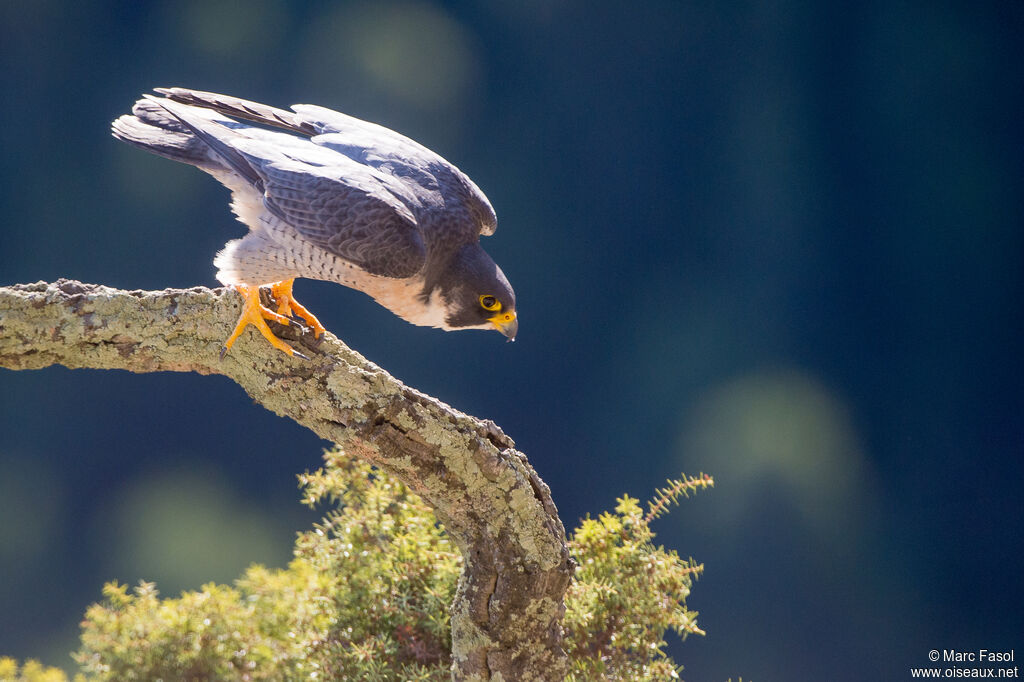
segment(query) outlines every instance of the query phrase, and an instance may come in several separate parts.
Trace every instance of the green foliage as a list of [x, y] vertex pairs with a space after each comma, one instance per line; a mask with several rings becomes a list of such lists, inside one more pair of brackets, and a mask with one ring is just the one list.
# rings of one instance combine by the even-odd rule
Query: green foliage
[[[132, 590], [116, 583], [105, 586], [103, 603], [91, 606], [83, 623], [82, 648], [74, 655], [83, 673], [77, 680], [293, 680], [435, 681], [450, 679], [450, 625], [448, 616], [462, 560], [427, 505], [398, 482], [358, 460], [334, 451], [327, 454], [325, 468], [301, 477], [305, 504], [335, 503], [323, 522], [298, 537], [293, 561], [282, 571], [253, 566], [231, 587], [209, 584], [175, 598], [161, 599], [153, 585], [145, 582]], [[677, 678], [679, 668], [664, 652], [666, 631], [703, 634], [684, 604], [700, 566], [654, 544], [649, 523], [682, 494], [714, 483], [705, 477], [673, 481], [652, 500], [646, 516], [635, 498], [621, 497], [614, 512], [585, 520], [569, 541], [579, 568], [567, 596], [565, 645], [572, 665], [571, 680], [659, 680]], [[67, 682], [62, 673], [28, 661], [20, 672], [12, 659], [0, 659], [0, 680]]]
[[110, 584], [104, 589], [105, 602], [88, 610], [77, 660], [92, 680], [168, 679], [265, 680], [300, 679], [391, 680], [448, 680], [451, 643], [446, 609], [453, 599], [461, 559], [427, 506], [402, 485], [352, 458], [331, 452], [324, 469], [302, 477], [305, 504], [334, 501], [339, 506], [311, 531], [299, 534], [293, 559], [286, 570], [251, 567], [232, 589], [211, 584], [175, 599], [159, 599], [153, 586], [145, 583], [130, 592], [123, 586]]
[[666, 487], [657, 489], [654, 497], [648, 504], [648, 512], [644, 518], [646, 524], [666, 514], [671, 506], [679, 502], [680, 497], [689, 497], [689, 493], [701, 489], [705, 489], [714, 485], [713, 479], [708, 475], [701, 473], [697, 478], [685, 477], [678, 479], [669, 479]]
[[595, 520], [588, 517], [570, 538], [570, 548], [580, 565], [566, 596], [565, 641], [571, 667], [571, 681], [612, 680], [636, 681], [678, 679], [681, 668], [664, 654], [664, 634], [671, 629], [684, 638], [690, 634], [705, 634], [696, 625], [696, 613], [685, 608], [693, 581], [704, 568], [691, 560], [682, 560], [677, 553], [652, 544], [654, 534], [649, 525], [651, 520], [664, 513], [670, 504], [690, 491], [714, 485], [712, 478], [702, 475], [699, 479], [687, 478], [669, 481], [669, 487], [658, 491], [645, 516], [638, 500], [627, 496], [620, 498], [613, 513], [605, 513]]
[[[0, 682], [67, 682], [67, 677], [62, 670], [45, 666], [37, 661], [29, 659], [20, 667], [15, 659], [8, 657], [0, 657]], [[80, 676], [76, 676], [76, 682], [80, 680]]]

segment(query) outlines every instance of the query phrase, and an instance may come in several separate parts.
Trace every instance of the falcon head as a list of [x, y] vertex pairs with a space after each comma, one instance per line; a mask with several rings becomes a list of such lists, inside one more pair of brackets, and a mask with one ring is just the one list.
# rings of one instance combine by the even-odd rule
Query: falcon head
[[443, 270], [430, 297], [429, 306], [438, 308], [444, 322], [443, 328], [447, 330], [470, 329], [496, 329], [511, 341], [515, 339], [518, 328], [514, 291], [502, 271], [477, 242], [463, 246], [456, 251], [449, 266]]

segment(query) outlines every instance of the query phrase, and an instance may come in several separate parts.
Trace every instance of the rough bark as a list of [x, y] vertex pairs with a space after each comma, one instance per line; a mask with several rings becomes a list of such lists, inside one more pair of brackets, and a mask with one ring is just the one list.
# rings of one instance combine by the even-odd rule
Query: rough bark
[[241, 309], [240, 296], [226, 289], [127, 291], [66, 280], [0, 287], [0, 366], [16, 370], [41, 368], [56, 364], [72, 368], [125, 369], [133, 372], [182, 371], [224, 375], [236, 381], [252, 398], [276, 414], [288, 417], [396, 476], [430, 504], [464, 555], [464, 567], [452, 612], [454, 680], [562, 680], [567, 664], [561, 645], [563, 598], [572, 570], [563, 527], [547, 487], [512, 442], [493, 422], [476, 419], [406, 386], [327, 333], [316, 343], [290, 329], [280, 332], [310, 348], [311, 361], [288, 357], [272, 348], [254, 332], [246, 332], [222, 361], [219, 357], [221, 347]]

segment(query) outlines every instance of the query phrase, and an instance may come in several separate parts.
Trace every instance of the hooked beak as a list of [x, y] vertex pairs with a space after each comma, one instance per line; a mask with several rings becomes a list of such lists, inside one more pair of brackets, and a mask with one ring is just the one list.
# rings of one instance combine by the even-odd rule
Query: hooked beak
[[513, 311], [505, 311], [488, 319], [502, 335], [503, 334], [510, 342], [515, 340], [518, 329], [518, 322], [516, 313]]

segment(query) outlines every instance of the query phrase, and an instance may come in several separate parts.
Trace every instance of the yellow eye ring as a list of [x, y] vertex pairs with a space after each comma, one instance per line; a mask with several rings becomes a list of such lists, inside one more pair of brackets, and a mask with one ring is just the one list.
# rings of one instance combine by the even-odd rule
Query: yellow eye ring
[[493, 295], [481, 295], [479, 298], [479, 302], [482, 308], [489, 311], [497, 311], [501, 309], [502, 305]]

